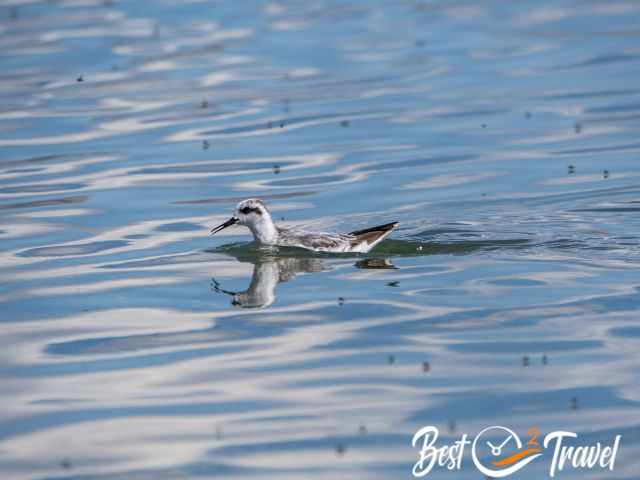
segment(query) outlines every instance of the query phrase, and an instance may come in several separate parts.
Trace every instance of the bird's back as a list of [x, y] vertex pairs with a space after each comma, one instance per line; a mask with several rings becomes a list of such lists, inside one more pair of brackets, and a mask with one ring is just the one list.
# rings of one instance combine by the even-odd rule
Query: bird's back
[[278, 228], [278, 245], [303, 248], [315, 251], [324, 252], [346, 252], [350, 251], [352, 237], [347, 235], [318, 232], [309, 232], [301, 230]]
[[278, 228], [278, 245], [283, 246], [298, 247], [320, 252], [347, 252], [366, 253], [390, 234], [399, 222], [392, 222], [392, 223], [355, 231], [345, 234], [338, 234], [318, 232], [308, 232], [299, 230], [291, 229]]

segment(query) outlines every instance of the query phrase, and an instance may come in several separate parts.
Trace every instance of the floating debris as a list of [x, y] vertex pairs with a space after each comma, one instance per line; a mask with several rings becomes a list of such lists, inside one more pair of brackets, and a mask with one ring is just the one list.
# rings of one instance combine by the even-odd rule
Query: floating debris
[[430, 368], [430, 364], [428, 361], [424, 361], [422, 364], [422, 371], [426, 373], [430, 371], [431, 367]]
[[455, 420], [450, 420], [448, 423], [448, 427], [449, 433], [453, 433], [455, 432], [457, 428], [457, 424]]

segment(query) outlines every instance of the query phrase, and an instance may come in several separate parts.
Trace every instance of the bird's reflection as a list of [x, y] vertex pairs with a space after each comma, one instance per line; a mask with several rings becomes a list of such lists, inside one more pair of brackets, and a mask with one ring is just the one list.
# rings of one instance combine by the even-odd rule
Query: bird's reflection
[[[262, 308], [271, 305], [276, 299], [275, 291], [278, 283], [291, 280], [301, 273], [312, 273], [332, 270], [332, 268], [323, 258], [307, 257], [259, 256], [249, 260], [254, 266], [252, 277], [249, 287], [243, 291], [232, 291], [224, 289], [220, 283], [215, 278], [211, 278], [211, 285], [214, 292], [230, 295], [232, 299], [232, 305], [243, 308]], [[363, 269], [393, 269], [397, 268], [388, 260], [383, 258], [365, 258], [356, 262], [354, 266]]]

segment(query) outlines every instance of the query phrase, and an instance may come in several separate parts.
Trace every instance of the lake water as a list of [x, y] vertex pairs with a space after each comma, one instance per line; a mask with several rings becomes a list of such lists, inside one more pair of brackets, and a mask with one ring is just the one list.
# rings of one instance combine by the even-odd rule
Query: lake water
[[[409, 478], [418, 453], [410, 444], [415, 431], [428, 424], [440, 428], [439, 445], [494, 425], [508, 426], [525, 439], [527, 429], [575, 431], [583, 444], [609, 443], [622, 434], [614, 470], [564, 471], [555, 478], [636, 479], [640, 463], [640, 1], [566, 1], [339, 2], [0, 0], [0, 470], [6, 479], [177, 479], [190, 478], [357, 479]], [[281, 223], [343, 232], [397, 220], [401, 225], [388, 241], [367, 256], [311, 255], [296, 251], [260, 252], [251, 245], [247, 230], [236, 226], [211, 238], [208, 230], [228, 218], [239, 199], [261, 197]], [[436, 467], [427, 478], [482, 478], [466, 452], [460, 473]], [[548, 478], [549, 452], [515, 475], [527, 479]]]

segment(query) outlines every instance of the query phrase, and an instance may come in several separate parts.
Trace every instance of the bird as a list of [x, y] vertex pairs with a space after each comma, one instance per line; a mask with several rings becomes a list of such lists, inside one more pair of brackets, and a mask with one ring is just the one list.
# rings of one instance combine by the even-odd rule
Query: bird
[[249, 228], [257, 244], [261, 246], [296, 247], [316, 252], [349, 253], [367, 253], [389, 235], [399, 223], [393, 222], [347, 233], [336, 233], [314, 232], [280, 227], [275, 224], [266, 206], [260, 199], [250, 198], [237, 203], [233, 216], [225, 222], [211, 229], [211, 235], [238, 223]]

